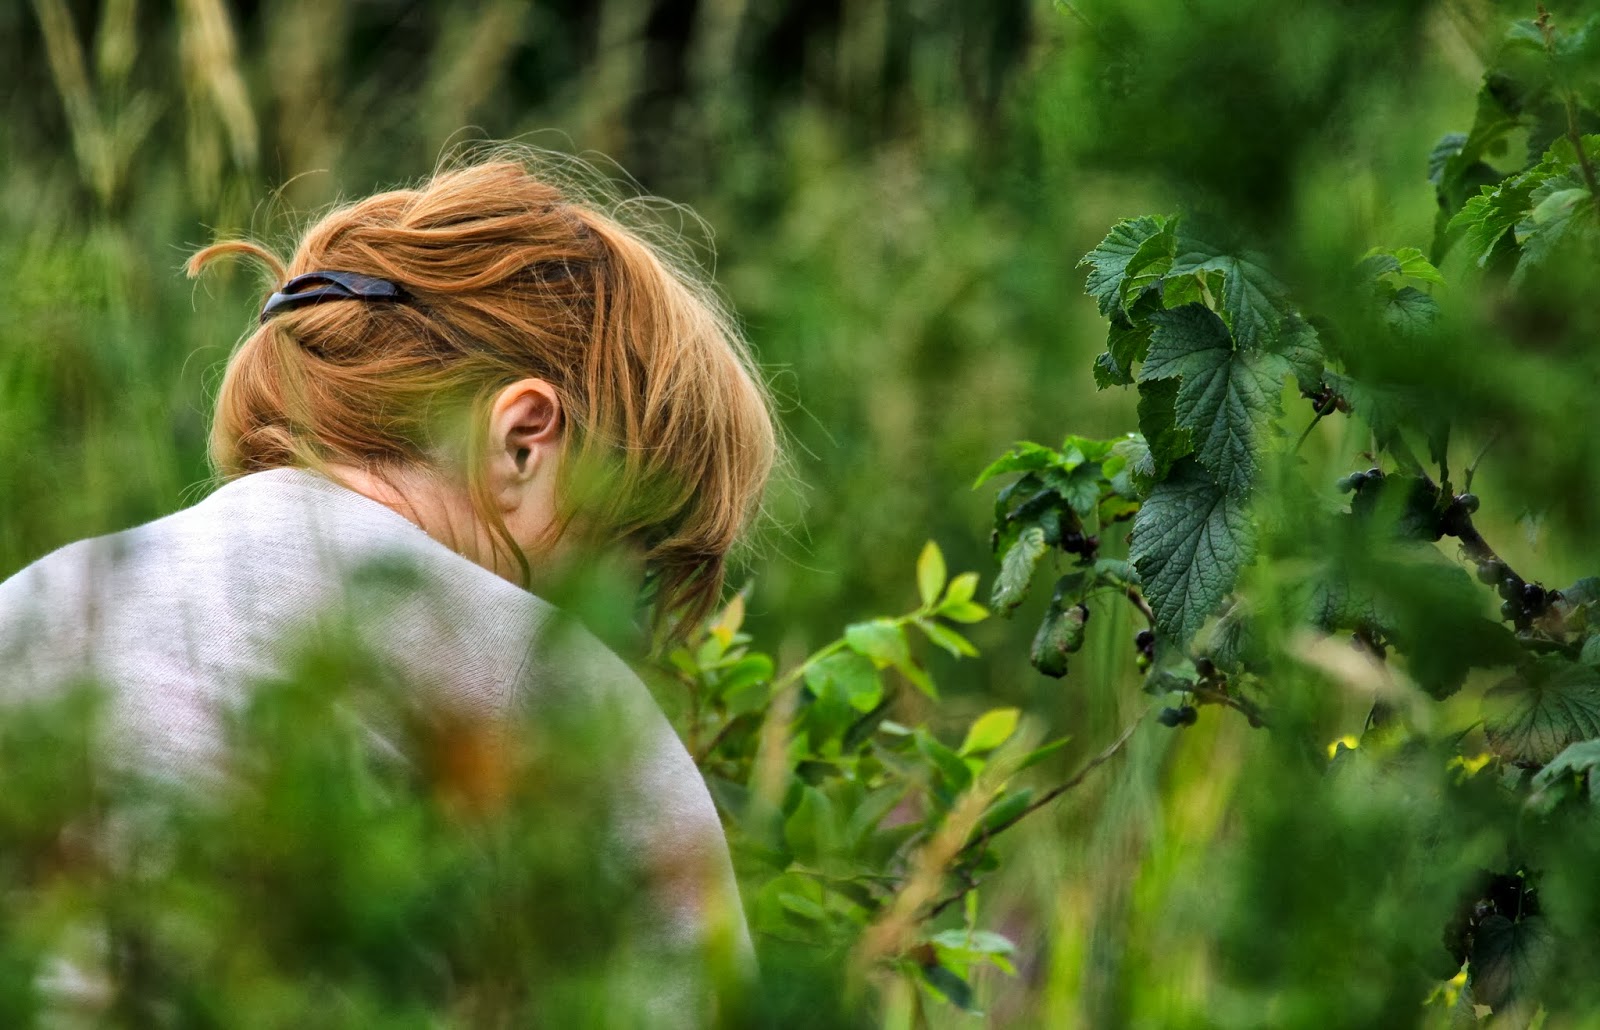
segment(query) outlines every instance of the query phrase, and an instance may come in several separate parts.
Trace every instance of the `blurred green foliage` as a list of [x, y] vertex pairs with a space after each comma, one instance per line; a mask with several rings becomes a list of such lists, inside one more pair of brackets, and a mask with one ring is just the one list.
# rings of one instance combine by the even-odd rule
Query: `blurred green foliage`
[[[1073, 738], [1011, 788], [1046, 791], [1140, 717], [1150, 676], [1175, 676], [1194, 701], [1218, 682], [1181, 649], [1131, 643], [1148, 620], [1126, 600], [1130, 559], [1148, 579], [1180, 558], [1127, 542], [1130, 428], [1163, 453], [1125, 382], [1142, 342], [1249, 267], [1269, 270], [1268, 310], [1289, 297], [1356, 389], [1325, 379], [1303, 399], [1296, 352], [1237, 407], [1236, 436], [1196, 440], [1158, 384], [1180, 387], [1202, 354], [1147, 382], [1196, 451], [1164, 450], [1188, 484], [1229, 498], [1239, 460], [1258, 460], [1258, 537], [1223, 585], [1255, 599], [1254, 635], [1232, 634], [1238, 661], [1269, 653], [1272, 671], [1227, 696], [1266, 706], [1272, 730], [1214, 706], [1177, 732], [1144, 721], [1110, 766], [1000, 839], [1000, 870], [888, 952], [916, 975], [887, 980], [864, 1021], [969, 1025], [939, 968], [957, 974], [995, 1026], [1471, 1026], [1473, 999], [1496, 1008], [1495, 1025], [1525, 1025], [1543, 999], [1545, 1026], [1590, 1026], [1600, 911], [1586, 751], [1527, 772], [1479, 726], [1497, 671], [1494, 601], [1349, 520], [1326, 521], [1340, 476], [1412, 455], [1483, 500], [1474, 522], [1526, 586], [1592, 575], [1600, 460], [1594, 257], [1567, 235], [1587, 187], [1578, 149], [1542, 164], [1562, 135], [1595, 133], [1596, 45], [1584, 5], [1451, 0], [1277, 4], [1256, 0], [1017, 3], [424, 2], [33, 0], [1, 6], [0, 189], [0, 574], [71, 540], [161, 515], [202, 489], [207, 387], [260, 304], [264, 284], [224, 278], [198, 292], [178, 272], [187, 251], [220, 231], [280, 236], [320, 205], [425, 174], [455, 140], [510, 137], [613, 157], [649, 190], [690, 206], [715, 229], [715, 268], [780, 394], [796, 461], [745, 597], [751, 640], [677, 668], [722, 690], [698, 710], [661, 688], [697, 755], [724, 728], [707, 775], [749, 783], [765, 689], [793, 670], [810, 719], [887, 699], [890, 722], [913, 728], [907, 791], [933, 798], [977, 715], [1019, 706], [1036, 732]], [[125, 1022], [202, 1025], [225, 997], [277, 1026], [321, 997], [327, 1023], [364, 1026], [438, 1011], [439, 956], [394, 954], [387, 941], [430, 938], [441, 902], [461, 902], [463, 865], [523, 854], [516, 844], [470, 858], [408, 786], [364, 811], [374, 783], [348, 768], [283, 766], [353, 803], [276, 814], [317, 828], [270, 827], [262, 810], [210, 813], [126, 920], [158, 933], [131, 966], [172, 1007]], [[858, 934], [905, 895], [881, 891], [858, 913], [790, 868], [836, 831], [822, 800], [848, 831], [886, 770], [840, 762], [841, 750], [777, 766], [782, 827], [735, 838], [767, 969], [768, 1021], [839, 1025]], [[56, 885], [9, 908], [0, 953], [8, 1026], [33, 1012], [40, 928], [100, 881], [47, 871], [63, 825], [98, 800], [71, 733], [16, 719], [3, 740], [7, 882]], [[846, 623], [911, 603], [905, 570], [931, 536], [956, 568], [1009, 568], [993, 600], [1016, 615], [973, 628], [982, 657], [959, 664], [932, 646], [919, 664], [861, 667], [807, 664]], [[1330, 568], [1378, 595], [1405, 669], [1440, 702], [1406, 693], [1306, 628], [1307, 592]], [[1197, 295], [1142, 310], [1120, 291], [1082, 296], [1077, 264], [1114, 223], [1180, 211], [1144, 282], [1188, 274]], [[405, 842], [384, 897], [271, 891], [214, 874], [250, 861], [291, 883], [296, 861], [367, 869], [363, 839]], [[974, 473], [1018, 439], [1058, 442], [1011, 469], [1036, 482], [1005, 497], [999, 564], [988, 566], [991, 489], [969, 490]], [[541, 894], [573, 873], [556, 855], [499, 883]], [[1593, 685], [1533, 671], [1510, 694], [1586, 698]], [[1361, 488], [1381, 524], [1406, 522], [1410, 491]], [[1212, 610], [1155, 604], [1163, 634], [1185, 638]], [[1064, 562], [1082, 581], [1022, 597], [1027, 572]], [[1324, 589], [1324, 631], [1359, 631], [1363, 616]], [[847, 929], [782, 938], [813, 901]], [[305, 961], [335, 961], [327, 996], [302, 993]], [[257, 837], [291, 832], [309, 850], [251, 856]], [[1377, 695], [1396, 715], [1352, 749], [1331, 743], [1362, 734]], [[1455, 981], [1463, 932], [1480, 948], [1470, 992]], [[921, 847], [876, 856], [902, 889]], [[206, 946], [222, 933], [251, 945], [227, 971]], [[1178, 229], [1192, 229], [1211, 249], [1186, 267]], [[522, 941], [514, 980], [554, 954]], [[1236, 337], [1252, 312], [1222, 303], [1215, 318]], [[202, 994], [184, 993], [195, 963], [215, 974]], [[711, 234], [682, 218], [698, 252], [711, 261]], [[344, 682], [346, 671], [308, 666], [306, 683]], [[1397, 334], [1396, 322], [1423, 306], [1425, 328]], [[489, 957], [447, 956], [494, 979]], [[289, 692], [264, 706], [321, 703]]]

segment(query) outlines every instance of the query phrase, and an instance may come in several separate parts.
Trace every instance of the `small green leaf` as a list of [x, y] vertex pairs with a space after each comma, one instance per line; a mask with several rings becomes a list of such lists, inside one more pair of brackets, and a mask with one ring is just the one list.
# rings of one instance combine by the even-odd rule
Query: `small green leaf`
[[804, 681], [808, 689], [819, 698], [835, 698], [860, 711], [871, 711], [882, 698], [883, 686], [876, 667], [872, 660], [852, 650], [837, 652], [806, 667]]
[[1035, 525], [1026, 527], [1007, 551], [1002, 561], [1002, 566], [993, 586], [990, 606], [1004, 613], [1008, 613], [1016, 608], [1026, 596], [1036, 569], [1047, 549], [1043, 530]]
[[1146, 216], [1117, 223], [1099, 245], [1082, 259], [1080, 266], [1090, 267], [1085, 291], [1097, 300], [1102, 315], [1110, 314], [1120, 304], [1122, 284], [1130, 263], [1147, 240], [1162, 233], [1166, 227], [1167, 219], [1156, 216]]
[[1064, 737], [1040, 747], [1029, 753], [1021, 759], [1014, 771], [1018, 772], [1044, 761], [1062, 750], [1070, 741], [1071, 737]]
[[886, 619], [877, 619], [868, 622], [852, 624], [846, 628], [844, 635], [847, 644], [854, 651], [871, 659], [879, 668], [901, 665], [909, 661], [910, 655], [907, 641], [902, 627], [894, 621]]
[[942, 606], [937, 614], [952, 621], [967, 624], [979, 622], [988, 618], [990, 613], [986, 608], [974, 602], [966, 601]]
[[1506, 679], [1484, 696], [1485, 732], [1490, 749], [1506, 760], [1523, 766], [1539, 766], [1550, 762], [1569, 745], [1600, 736], [1600, 672], [1589, 666], [1553, 658], [1540, 658], [1523, 671]]
[[942, 601], [940, 614], [944, 614], [942, 609], [947, 606], [957, 606], [971, 601], [975, 594], [978, 581], [978, 574], [973, 572], [961, 573], [952, 579]]
[[1228, 328], [1242, 350], [1252, 350], [1270, 347], [1276, 342], [1281, 324], [1291, 311], [1283, 285], [1265, 268], [1263, 256], [1247, 251], [1227, 252], [1186, 234], [1178, 242], [1177, 255], [1168, 273], [1173, 276], [1208, 271], [1220, 271], [1224, 276], [1223, 291], [1219, 308]]
[[1020, 710], [1016, 708], [1001, 708], [992, 710], [979, 717], [970, 727], [959, 753], [964, 756], [990, 751], [1004, 743], [1015, 732], [1020, 716]]
[[1415, 336], [1427, 331], [1437, 322], [1439, 315], [1439, 305], [1431, 296], [1413, 287], [1404, 287], [1396, 292], [1388, 301], [1383, 312], [1384, 322], [1400, 336]]
[[924, 607], [932, 607], [945, 587], [947, 576], [946, 564], [941, 551], [935, 542], [929, 540], [924, 548], [917, 563], [917, 577], [920, 596]]
[[1023, 441], [1017, 443], [1005, 454], [993, 462], [980, 473], [974, 484], [975, 489], [994, 477], [1015, 471], [1039, 471], [1060, 467], [1064, 464], [1062, 454], [1050, 448], [1033, 442]]
[[915, 623], [931, 642], [947, 651], [956, 657], [976, 657], [980, 652], [962, 635], [938, 623], [924, 619], [917, 619]]
[[920, 967], [921, 974], [927, 983], [950, 1003], [966, 1012], [976, 1012], [971, 986], [955, 973], [941, 965], [935, 964]]
[[925, 731], [919, 730], [915, 736], [916, 747], [930, 762], [950, 789], [957, 792], [965, 789], [972, 782], [972, 772], [959, 755]]

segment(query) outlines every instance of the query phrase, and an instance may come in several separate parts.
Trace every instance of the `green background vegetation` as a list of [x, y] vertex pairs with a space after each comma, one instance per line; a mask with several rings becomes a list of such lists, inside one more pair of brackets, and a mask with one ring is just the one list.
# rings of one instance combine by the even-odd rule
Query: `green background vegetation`
[[[462, 140], [511, 139], [613, 159], [647, 191], [689, 206], [715, 233], [714, 267], [780, 397], [794, 463], [772, 498], [773, 522], [749, 565], [748, 631], [787, 668], [857, 619], [914, 605], [910, 570], [926, 539], [938, 540], [953, 570], [990, 572], [991, 489], [971, 490], [976, 472], [1016, 439], [1113, 438], [1136, 425], [1131, 392], [1097, 390], [1091, 368], [1106, 331], [1076, 263], [1122, 217], [1185, 210], [1228, 226], [1264, 254], [1308, 311], [1347, 306], [1348, 271], [1372, 246], [1429, 248], [1438, 207], [1426, 164], [1435, 140], [1472, 126], [1480, 78], [1520, 5], [1461, 0], [1002, 2], [442, 2], [34, 0], [0, 5], [0, 283], [0, 576], [67, 542], [170, 513], [204, 492], [208, 389], [266, 291], [246, 270], [189, 283], [179, 269], [189, 251], [222, 233], [281, 238], [326, 204], [422, 176]], [[1417, 833], [1418, 824], [1469, 810], [1416, 809], [1444, 772], [1440, 764], [1365, 784], [1329, 784], [1285, 744], [1211, 708], [1178, 734], [1146, 723], [1111, 767], [1013, 832], [1003, 873], [982, 890], [983, 922], [1017, 941], [1017, 977], [981, 972], [977, 997], [993, 1025], [1396, 1026], [1422, 1019], [1431, 986], [1455, 970], [1417, 972], [1416, 958], [1449, 917], [1469, 863], [1493, 863], [1501, 837]], [[1446, 260], [1448, 338], [1382, 364], [1420, 391], [1422, 410], [1456, 418], [1458, 467], [1493, 441], [1479, 472], [1480, 526], [1518, 571], [1555, 585], [1592, 573], [1600, 473], [1594, 313], [1574, 305], [1594, 269], [1553, 274], [1541, 297], [1467, 285], [1467, 255]], [[937, 708], [908, 691], [896, 717], [956, 740], [975, 714], [1019, 705], [1042, 734], [1071, 736], [1069, 748], [1029, 774], [1059, 781], [1144, 712], [1127, 606], [1094, 607], [1085, 652], [1061, 681], [1037, 675], [1026, 655], [1048, 592], [1037, 590], [1015, 617], [972, 627], [981, 659], [928, 661], [945, 697]], [[1309, 722], [1328, 740], [1361, 730], [1371, 700], [1358, 676], [1302, 676]], [[1331, 497], [1336, 477], [1372, 463], [1364, 427], [1328, 418], [1299, 454]], [[811, 964], [794, 960], [790, 1019], [844, 970], [840, 948]], [[712, 233], [666, 210], [710, 265]], [[1311, 413], [1290, 395], [1286, 423], [1297, 434]], [[1551, 4], [1556, 19], [1576, 22], [1581, 3]], [[940, 1008], [934, 1019], [965, 1026], [976, 1018]], [[1515, 138], [1504, 170], [1524, 164]]]

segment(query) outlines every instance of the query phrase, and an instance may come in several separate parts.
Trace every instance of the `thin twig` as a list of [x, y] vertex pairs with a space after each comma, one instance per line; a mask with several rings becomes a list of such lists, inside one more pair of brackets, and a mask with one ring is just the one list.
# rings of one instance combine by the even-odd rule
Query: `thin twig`
[[1156, 618], [1154, 612], [1138, 590], [1130, 587], [1125, 590], [1125, 596], [1139, 611], [1151, 626], [1155, 626]]
[[1463, 492], [1470, 492], [1474, 476], [1479, 465], [1494, 444], [1498, 442], [1504, 431], [1502, 427], [1496, 429], [1480, 450], [1478, 454], [1465, 471], [1464, 478]]

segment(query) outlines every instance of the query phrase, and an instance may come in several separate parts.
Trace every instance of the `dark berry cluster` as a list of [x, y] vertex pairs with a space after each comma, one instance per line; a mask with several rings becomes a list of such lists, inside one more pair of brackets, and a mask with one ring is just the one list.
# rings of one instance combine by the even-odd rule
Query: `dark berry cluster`
[[1164, 707], [1157, 716], [1158, 720], [1163, 726], [1174, 727], [1192, 725], [1197, 721], [1198, 715], [1196, 708], [1188, 703], [1177, 707]]
[[1379, 468], [1375, 467], [1363, 472], [1355, 472], [1340, 478], [1337, 482], [1337, 489], [1342, 493], [1356, 492], [1369, 482], [1380, 481], [1384, 479], [1384, 472]]
[[1136, 650], [1136, 667], [1141, 671], [1147, 670], [1152, 663], [1154, 657], [1155, 635], [1152, 629], [1145, 628], [1137, 632], [1134, 639]]
[[1545, 613], [1560, 596], [1558, 592], [1549, 590], [1536, 583], [1527, 583], [1498, 558], [1489, 558], [1479, 563], [1477, 573], [1480, 581], [1488, 585], [1493, 585], [1502, 599], [1501, 616], [1504, 620], [1513, 622], [1520, 629], [1526, 629], [1532, 621]]

